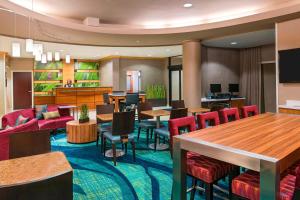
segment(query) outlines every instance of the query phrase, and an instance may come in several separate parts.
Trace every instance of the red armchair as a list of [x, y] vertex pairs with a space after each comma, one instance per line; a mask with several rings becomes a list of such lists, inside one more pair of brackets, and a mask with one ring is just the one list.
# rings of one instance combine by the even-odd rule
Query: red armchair
[[[0, 131], [0, 160], [5, 160], [9, 158], [9, 139], [10, 135], [17, 133], [20, 133], [28, 131], [34, 131], [39, 130], [38, 121], [37, 119], [31, 119], [30, 121], [25, 124], [22, 124], [18, 126], [7, 129]], [[5, 123], [9, 125], [12, 125], [12, 120], [10, 119], [8, 120], [6, 116], [4, 121], [7, 120]], [[14, 114], [10, 114], [10, 116], [14, 116]], [[2, 120], [3, 122], [3, 119]]]
[[230, 121], [230, 118], [232, 118], [231, 122], [232, 121], [239, 120], [240, 118], [238, 108], [234, 107], [235, 108], [225, 108], [219, 111], [220, 117], [222, 123], [226, 123]]
[[206, 128], [206, 121], [208, 121], [213, 122], [214, 126], [221, 124], [220, 123], [219, 116], [217, 111], [212, 111], [214, 112], [210, 112], [199, 114], [197, 115], [198, 127], [200, 129]]

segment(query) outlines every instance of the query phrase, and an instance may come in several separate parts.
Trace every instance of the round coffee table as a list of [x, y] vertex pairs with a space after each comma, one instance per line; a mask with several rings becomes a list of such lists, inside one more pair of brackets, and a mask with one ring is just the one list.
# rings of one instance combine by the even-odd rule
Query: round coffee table
[[83, 123], [79, 123], [78, 119], [77, 120], [71, 121], [67, 122], [66, 126], [67, 132], [67, 141], [70, 143], [86, 143], [93, 142], [97, 140], [97, 125], [96, 120], [90, 120], [89, 122]]

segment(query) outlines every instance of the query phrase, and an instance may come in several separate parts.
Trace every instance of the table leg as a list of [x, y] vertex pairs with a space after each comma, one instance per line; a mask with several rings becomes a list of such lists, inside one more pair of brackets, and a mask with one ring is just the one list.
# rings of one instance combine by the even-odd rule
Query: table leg
[[115, 112], [119, 112], [119, 98], [117, 97], [114, 98], [115, 106]]
[[280, 171], [278, 163], [274, 162], [260, 160], [260, 199], [273, 200], [279, 200], [280, 194]]
[[175, 137], [173, 139], [173, 177], [172, 196], [172, 200], [186, 200], [186, 152], [185, 150], [181, 149], [180, 144], [180, 139], [179, 139]]
[[[159, 143], [159, 137], [156, 142], [155, 140], [156, 144], [157, 142], [156, 149], [157, 150], [164, 150], [168, 148], [168, 145], [163, 143]], [[156, 128], [160, 128], [160, 116], [157, 116], [156, 119]], [[150, 149], [154, 149], [154, 143], [152, 144], [150, 144], [149, 147]]]

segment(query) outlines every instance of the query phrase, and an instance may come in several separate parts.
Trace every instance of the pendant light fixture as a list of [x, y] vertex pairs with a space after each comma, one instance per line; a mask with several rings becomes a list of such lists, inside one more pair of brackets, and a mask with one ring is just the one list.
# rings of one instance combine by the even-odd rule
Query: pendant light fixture
[[42, 59], [42, 54], [41, 53], [37, 53], [35, 56], [35, 61], [41, 61]]
[[52, 61], [53, 59], [52, 52], [47, 52], [47, 61]]
[[71, 60], [70, 55], [68, 53], [65, 58], [65, 62], [69, 64]]
[[[12, 57], [20, 57], [21, 55], [21, 44], [18, 42], [13, 42], [12, 45]], [[16, 13], [14, 13], [14, 34], [16, 38]]]
[[60, 61], [60, 52], [55, 52], [54, 55], [55, 61]]
[[41, 63], [46, 64], [47, 62], [47, 56], [44, 52], [41, 56]]

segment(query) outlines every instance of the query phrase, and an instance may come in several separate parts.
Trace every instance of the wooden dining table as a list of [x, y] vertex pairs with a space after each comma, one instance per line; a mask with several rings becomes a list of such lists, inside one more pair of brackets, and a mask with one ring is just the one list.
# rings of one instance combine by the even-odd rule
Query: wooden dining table
[[100, 114], [96, 115], [97, 119], [99, 119], [104, 122], [111, 122], [113, 119], [113, 113], [109, 113], [107, 114]]
[[186, 152], [190, 151], [219, 160], [260, 172], [260, 199], [267, 200], [279, 200], [280, 174], [300, 158], [300, 116], [282, 114], [266, 113], [213, 127], [192, 132], [174, 137], [173, 142], [174, 167], [173, 168], [173, 187], [172, 200], [186, 200]]

